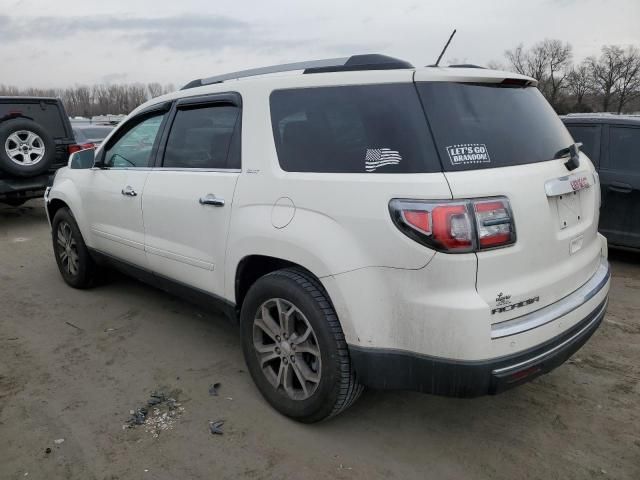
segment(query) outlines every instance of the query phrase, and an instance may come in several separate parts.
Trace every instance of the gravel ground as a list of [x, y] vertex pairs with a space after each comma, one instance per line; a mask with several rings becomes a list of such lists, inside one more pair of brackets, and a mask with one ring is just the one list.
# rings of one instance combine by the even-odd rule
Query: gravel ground
[[[274, 412], [259, 395], [245, 368], [236, 329], [222, 318], [132, 280], [115, 275], [109, 283], [89, 291], [72, 290], [63, 283], [52, 258], [48, 227], [40, 202], [33, 201], [20, 208], [0, 207], [0, 479], [79, 479], [303, 478], [572, 479], [640, 479], [640, 254], [612, 253], [613, 279], [609, 311], [601, 328], [581, 351], [554, 372], [499, 396], [464, 401], [406, 392], [367, 392], [350, 411], [326, 423], [308, 426], [295, 423]], [[149, 407], [147, 424], [129, 426], [125, 422], [158, 391], [175, 400], [173, 411], [164, 404]], [[212, 435], [209, 422], [224, 420], [223, 435]], [[218, 396], [209, 395], [210, 384], [220, 382]]]

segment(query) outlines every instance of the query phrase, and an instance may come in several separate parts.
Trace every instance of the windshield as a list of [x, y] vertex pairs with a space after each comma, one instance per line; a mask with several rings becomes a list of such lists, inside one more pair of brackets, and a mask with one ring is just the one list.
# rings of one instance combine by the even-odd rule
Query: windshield
[[436, 82], [419, 82], [417, 86], [431, 127], [444, 170], [453, 171], [512, 166], [551, 160], [557, 152], [573, 143], [572, 138], [553, 109], [536, 87], [509, 87], [498, 84], [479, 84]]

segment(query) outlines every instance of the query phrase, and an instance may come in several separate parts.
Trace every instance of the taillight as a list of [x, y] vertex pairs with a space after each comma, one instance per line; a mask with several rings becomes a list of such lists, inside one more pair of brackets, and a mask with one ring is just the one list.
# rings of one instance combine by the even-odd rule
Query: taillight
[[476, 201], [473, 202], [476, 220], [477, 230], [477, 234], [480, 248], [493, 248], [508, 245], [515, 242], [515, 233], [511, 216], [511, 210], [507, 199]]
[[86, 143], [84, 144], [73, 144], [68, 146], [67, 149], [69, 154], [75, 153], [75, 152], [87, 149], [95, 149], [95, 144], [91, 143]]
[[448, 253], [463, 253], [506, 246], [515, 243], [515, 228], [508, 200], [503, 197], [488, 199], [479, 199], [455, 201], [430, 201], [395, 199], [390, 202], [389, 207], [392, 218], [397, 227], [411, 238], [431, 248]]

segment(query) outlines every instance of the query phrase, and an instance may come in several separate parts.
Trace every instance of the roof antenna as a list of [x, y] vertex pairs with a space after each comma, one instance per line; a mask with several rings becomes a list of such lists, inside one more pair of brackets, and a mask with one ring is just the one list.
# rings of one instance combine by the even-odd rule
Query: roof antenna
[[434, 66], [437, 67], [438, 67], [439, 64], [451, 41], [454, 36], [455, 35], [457, 30], [455, 29], [454, 29], [447, 42], [439, 56]]

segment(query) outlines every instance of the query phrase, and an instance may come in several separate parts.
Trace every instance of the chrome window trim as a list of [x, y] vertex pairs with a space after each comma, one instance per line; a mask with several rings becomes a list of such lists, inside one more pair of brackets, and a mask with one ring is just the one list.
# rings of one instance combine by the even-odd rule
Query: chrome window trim
[[148, 171], [152, 170], [152, 167], [93, 167], [92, 170], [107, 171], [111, 170], [115, 170], [122, 171], [120, 170], [135, 171]]
[[153, 171], [182, 172], [203, 172], [226, 173], [240, 173], [243, 171], [240, 169], [234, 169], [212, 168], [199, 168], [177, 167], [173, 168], [157, 167], [152, 168]]
[[553, 321], [565, 315], [578, 308], [592, 298], [606, 285], [610, 278], [610, 268], [607, 260], [601, 259], [600, 264], [594, 275], [581, 287], [576, 290], [572, 293], [552, 304], [525, 315], [498, 323], [491, 325], [491, 340], [495, 339], [502, 338], [521, 333], [537, 328]]

